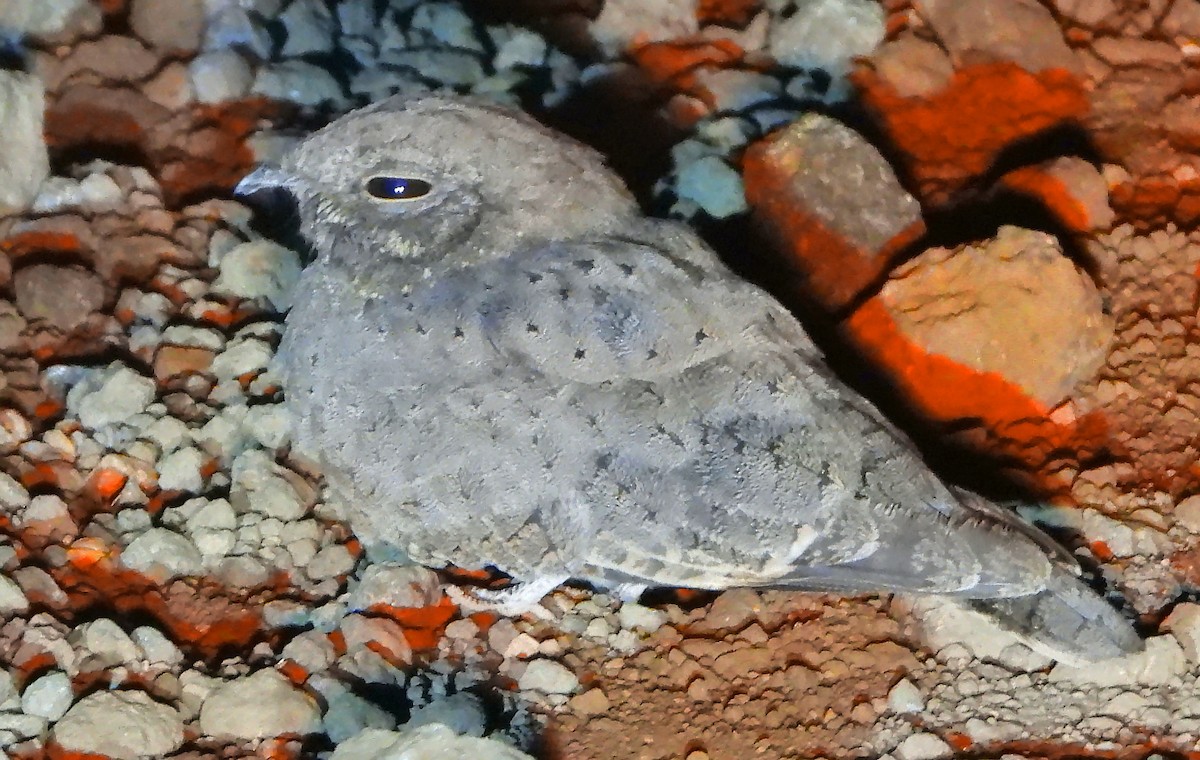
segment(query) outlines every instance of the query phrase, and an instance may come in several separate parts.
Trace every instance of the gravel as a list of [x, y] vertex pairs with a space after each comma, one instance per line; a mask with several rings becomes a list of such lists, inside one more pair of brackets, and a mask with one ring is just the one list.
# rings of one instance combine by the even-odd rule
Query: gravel
[[313, 699], [273, 669], [264, 669], [247, 676], [224, 683], [212, 691], [204, 701], [200, 713], [200, 729], [207, 735], [245, 740], [272, 737], [288, 734], [310, 734], [320, 728], [320, 711]]

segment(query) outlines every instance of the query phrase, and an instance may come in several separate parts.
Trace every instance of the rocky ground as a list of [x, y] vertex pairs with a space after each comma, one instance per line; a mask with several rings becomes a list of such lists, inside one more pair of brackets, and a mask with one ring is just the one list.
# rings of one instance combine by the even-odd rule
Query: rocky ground
[[[578, 758], [859, 757], [928, 760], [955, 757], [1194, 757], [1200, 738], [1200, 492], [1200, 333], [1197, 325], [1200, 198], [1200, 2], [1096, 0], [520, 0], [342, 0], [0, 0], [9, 66], [0, 80], [0, 580], [0, 748], [11, 757], [397, 757], [401, 752]], [[806, 316], [837, 367], [916, 436], [946, 475], [1000, 496], [1025, 495], [1027, 516], [1051, 525], [1141, 624], [1147, 652], [1094, 666], [1051, 661], [965, 609], [933, 600], [734, 591], [718, 596], [666, 593], [632, 605], [583, 590], [560, 589], [545, 600], [550, 620], [461, 612], [447, 591], [475, 574], [447, 576], [364, 551], [322, 490], [318, 468], [289, 451], [281, 385], [268, 369], [303, 257], [264, 236], [229, 190], [248, 168], [331, 116], [389, 93], [444, 86], [517, 103], [604, 150], [651, 210], [692, 220], [735, 264]]]

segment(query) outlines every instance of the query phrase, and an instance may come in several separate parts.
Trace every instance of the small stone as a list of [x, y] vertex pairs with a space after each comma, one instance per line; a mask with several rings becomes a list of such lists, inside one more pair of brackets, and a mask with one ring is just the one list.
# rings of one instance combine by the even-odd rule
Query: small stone
[[216, 50], [199, 55], [189, 64], [189, 73], [192, 87], [197, 101], [203, 103], [218, 103], [237, 99], [243, 97], [249, 93], [254, 83], [254, 72], [243, 56], [232, 50]]
[[666, 623], [667, 619], [666, 613], [632, 602], [623, 603], [617, 613], [620, 627], [627, 630], [639, 630], [647, 632], [655, 632]]
[[201, 575], [204, 567], [201, 555], [196, 546], [185, 537], [166, 528], [151, 528], [133, 540], [120, 555], [121, 563], [126, 567], [160, 581], [164, 581], [174, 577]]
[[320, 580], [342, 576], [347, 574], [354, 568], [355, 558], [343, 544], [333, 544], [320, 550], [305, 567], [306, 575], [315, 580]]
[[29, 320], [42, 320], [65, 331], [70, 331], [82, 324], [88, 316], [102, 307], [105, 299], [105, 288], [99, 277], [94, 273], [79, 266], [60, 266], [48, 264], [37, 264], [19, 269], [15, 274], [13, 280], [16, 304], [23, 316]]
[[17, 583], [5, 575], [0, 575], [0, 616], [9, 616], [15, 613], [22, 613], [29, 610], [29, 601]]
[[[178, 111], [194, 100], [195, 95], [188, 67], [181, 62], [172, 61], [142, 87], [143, 94], [151, 101], [171, 111]], [[161, 213], [151, 209], [146, 212], [144, 217], [140, 217], [138, 227], [163, 234], [169, 234], [173, 229], [173, 224], [150, 224], [151, 220], [161, 218], [165, 221], [174, 221], [168, 217], [160, 217]]]
[[301, 519], [309, 507], [300, 497], [292, 483], [281, 474], [282, 468], [274, 462], [266, 452], [252, 449], [242, 453], [234, 460], [231, 470], [232, 483], [229, 501], [238, 513], [253, 512], [286, 522]]
[[277, 312], [287, 311], [291, 304], [292, 292], [299, 278], [301, 267], [300, 257], [296, 252], [264, 239], [244, 243], [229, 251], [221, 260], [220, 273], [212, 286], [213, 292], [233, 295], [246, 298], [266, 298]]
[[900, 680], [888, 693], [888, 707], [893, 713], [901, 714], [919, 712], [923, 711], [925, 707], [925, 702], [920, 692], [912, 682], [905, 678]]
[[58, 90], [61, 85], [82, 72], [92, 72], [106, 82], [134, 82], [147, 78], [158, 66], [158, 57], [131, 36], [113, 34], [80, 43], [63, 62], [49, 73], [47, 85], [50, 90]]
[[72, 643], [85, 649], [93, 656], [97, 665], [102, 668], [131, 664], [140, 659], [142, 654], [129, 635], [110, 619], [101, 618], [78, 627], [68, 638]]
[[41, 42], [56, 44], [66, 44], [80, 36], [93, 35], [100, 30], [102, 22], [100, 7], [87, 0], [41, 0], [37, 2], [0, 2], [0, 28], [11, 34], [27, 35]]
[[696, 623], [696, 633], [722, 631], [739, 631], [756, 618], [758, 612], [762, 607], [762, 600], [758, 593], [751, 589], [732, 589], [722, 593], [712, 604], [703, 618]]
[[320, 710], [314, 701], [275, 670], [268, 668], [224, 684], [216, 689], [205, 699], [200, 712], [199, 723], [202, 733], [215, 737], [229, 737], [240, 740], [267, 738], [288, 734], [307, 735], [320, 729]]
[[1171, 612], [1162, 624], [1163, 630], [1170, 632], [1182, 649], [1189, 662], [1195, 663], [1200, 662], [1200, 604], [1182, 602], [1175, 605]]
[[163, 345], [155, 353], [153, 368], [156, 379], [162, 383], [183, 374], [205, 373], [211, 368], [215, 355], [211, 349], [206, 348], [172, 345]]
[[188, 54], [200, 49], [205, 23], [205, 3], [201, 0], [132, 0], [129, 12], [129, 22], [134, 34], [151, 46], [168, 55]]
[[341, 104], [344, 99], [342, 88], [329, 72], [324, 69], [302, 61], [295, 60], [276, 64], [270, 64], [260, 68], [253, 84], [252, 91], [266, 97], [290, 102], [303, 106], [316, 107], [326, 103]]
[[250, 373], [255, 373], [263, 370], [271, 360], [273, 352], [268, 344], [258, 340], [249, 339], [233, 343], [215, 357], [211, 366], [211, 371], [220, 379], [231, 379]]
[[1193, 534], [1200, 534], [1200, 493], [1185, 498], [1176, 505], [1173, 512], [1175, 520]]
[[602, 714], [608, 711], [610, 707], [610, 701], [602, 690], [598, 688], [594, 688], [572, 698], [567, 704], [570, 709], [577, 713], [584, 715], [595, 715]]
[[152, 664], [158, 664], [172, 666], [180, 664], [183, 660], [183, 652], [157, 628], [149, 626], [139, 626], [132, 631], [131, 638], [142, 651], [145, 660]]
[[953, 750], [947, 743], [937, 736], [929, 733], [916, 733], [906, 738], [894, 751], [896, 757], [900, 760], [940, 760], [953, 756]]
[[518, 687], [523, 690], [535, 690], [550, 694], [570, 694], [579, 688], [578, 678], [568, 669], [562, 665], [551, 660], [537, 659], [529, 662], [524, 672], [518, 680]]
[[332, 50], [335, 27], [334, 19], [327, 6], [319, 0], [294, 0], [278, 18], [283, 24], [286, 34], [286, 40], [280, 53], [282, 57], [291, 58], [313, 53], [326, 53]]
[[344, 617], [339, 624], [346, 643], [347, 651], [352, 651], [357, 648], [365, 648], [375, 650], [377, 646], [385, 650], [390, 661], [406, 663], [412, 660], [412, 650], [399, 624], [389, 618], [378, 618], [355, 614], [351, 614]]
[[[441, 583], [436, 573], [422, 566], [409, 565], [370, 564], [363, 570], [361, 578], [351, 589], [346, 603], [350, 610], [367, 610], [378, 603], [400, 608], [423, 608], [437, 603], [441, 596]], [[491, 630], [507, 620], [501, 618]]]
[[50, 177], [42, 185], [32, 205], [34, 213], [47, 214], [75, 209], [91, 214], [114, 210], [123, 203], [124, 197], [120, 188], [112, 178], [105, 174], [95, 173], [78, 180], [64, 177]]
[[[0, 70], [0, 134], [4, 134], [4, 149], [0, 154], [0, 216], [24, 211], [34, 200], [42, 183], [49, 175], [49, 161], [46, 143], [43, 136], [45, 103], [42, 81], [33, 75], [10, 70]], [[19, 8], [26, 3], [10, 3], [0, 7], [0, 26], [6, 16], [13, 12], [8, 8]]]
[[1187, 659], [1179, 642], [1171, 636], [1153, 636], [1146, 640], [1144, 651], [1106, 660], [1104, 668], [1098, 668], [1090, 663], [1077, 665], [1060, 662], [1053, 667], [1047, 676], [1051, 682], [1064, 682], [1100, 687], [1141, 685], [1146, 686], [1163, 686], [1177, 679], [1187, 671]]
[[829, 75], [831, 81], [825, 96], [827, 102], [843, 101], [850, 92], [846, 79], [854, 57], [869, 55], [883, 39], [886, 31], [883, 7], [869, 0], [810, 0], [801, 4], [794, 14], [786, 18], [781, 17], [774, 20], [769, 31], [767, 50], [780, 64], [803, 69], [818, 69]]
[[83, 426], [93, 431], [110, 424], [123, 422], [145, 410], [155, 397], [155, 386], [153, 380], [145, 377], [119, 362], [115, 362], [107, 367], [94, 373], [71, 389], [67, 398], [67, 407], [75, 412]]
[[677, 195], [682, 199], [694, 203], [710, 216], [716, 219], [723, 219], [744, 212], [748, 208], [740, 174], [717, 156], [705, 156], [680, 168], [675, 186]]
[[166, 491], [178, 491], [190, 493], [199, 493], [204, 487], [204, 477], [201, 472], [206, 460], [206, 456], [194, 447], [186, 446], [168, 455], [160, 461], [158, 468], [159, 478], [158, 483], [160, 488]]
[[97, 691], [85, 697], [69, 710], [54, 727], [52, 734], [53, 741], [66, 750], [104, 756], [120, 760], [167, 755], [181, 747], [184, 741], [184, 726], [175, 708], [157, 702], [144, 692], [135, 690], [116, 691]]
[[369, 728], [339, 744], [331, 756], [331, 760], [385, 760], [403, 758], [476, 758], [480, 760], [534, 760], [530, 756], [496, 739], [488, 738], [457, 736], [450, 727], [436, 723], [398, 731]]
[[1060, 68], [1077, 75], [1082, 73], [1079, 60], [1063, 38], [1062, 30], [1049, 9], [1035, 0], [921, 0], [919, 11], [950, 54], [957, 67], [973, 64], [1002, 61], [1015, 63], [1034, 74], [1047, 69]]
[[21, 708], [23, 712], [41, 717], [51, 721], [57, 721], [68, 711], [74, 699], [73, 691], [69, 675], [56, 669], [39, 677], [27, 685], [21, 695]]
[[437, 700], [413, 710], [410, 720], [405, 724], [405, 729], [414, 729], [423, 725], [438, 724], [448, 726], [458, 735], [482, 736], [486, 729], [488, 720], [482, 701], [475, 694], [460, 692]]

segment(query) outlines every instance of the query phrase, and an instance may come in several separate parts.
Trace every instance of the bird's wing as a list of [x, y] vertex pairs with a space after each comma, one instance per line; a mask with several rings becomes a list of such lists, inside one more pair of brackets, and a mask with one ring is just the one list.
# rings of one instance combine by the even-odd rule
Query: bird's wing
[[510, 366], [525, 366], [544, 377], [559, 401], [594, 429], [579, 432], [601, 443], [596, 466], [584, 479], [592, 504], [610, 504], [587, 561], [600, 577], [657, 584], [716, 588], [744, 585], [856, 590], [900, 589], [992, 597], [1032, 592], [1051, 571], [1045, 555], [1035, 543], [987, 513], [968, 509], [924, 465], [911, 443], [886, 422], [877, 410], [828, 371], [806, 332], [772, 297], [733, 276], [705, 249], [680, 232], [661, 246], [616, 238], [551, 245], [474, 268], [463, 276], [476, 279], [454, 289], [479, 300], [459, 307], [478, 316], [481, 332]]

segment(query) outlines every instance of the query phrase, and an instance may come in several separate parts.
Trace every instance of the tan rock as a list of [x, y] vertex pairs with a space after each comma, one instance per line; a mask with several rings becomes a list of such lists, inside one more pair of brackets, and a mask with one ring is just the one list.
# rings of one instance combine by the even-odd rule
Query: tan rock
[[954, 67], [945, 51], [937, 44], [917, 37], [911, 34], [903, 34], [896, 39], [883, 44], [872, 57], [871, 62], [876, 71], [901, 97], [924, 97], [942, 90], [949, 82], [954, 72]]
[[1091, 377], [1103, 362], [1114, 331], [1113, 319], [1104, 312], [1100, 293], [1087, 275], [1065, 256], [1056, 240], [1046, 233], [1004, 226], [996, 237], [984, 243], [953, 249], [931, 248], [896, 270], [880, 294], [899, 331], [928, 352], [942, 355], [980, 372], [996, 372], [1048, 407], [1059, 404], [1083, 380]]
[[1079, 74], [1079, 63], [1064, 40], [1059, 26], [1048, 9], [1036, 0], [920, 0], [913, 4], [948, 50], [956, 66], [1002, 61], [1011, 61], [1034, 73], [1047, 69], [1060, 68]]

